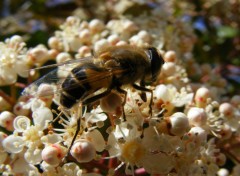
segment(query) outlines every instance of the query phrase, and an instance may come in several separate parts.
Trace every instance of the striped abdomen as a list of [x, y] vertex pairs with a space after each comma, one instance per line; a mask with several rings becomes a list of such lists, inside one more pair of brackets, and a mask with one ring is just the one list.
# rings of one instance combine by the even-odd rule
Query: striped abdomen
[[109, 76], [109, 71], [103, 68], [100, 68], [92, 63], [85, 63], [85, 64], [78, 66], [71, 70], [71, 72], [62, 84], [62, 91], [60, 97], [60, 104], [67, 108], [71, 108], [74, 105], [79, 101], [84, 101], [85, 98], [99, 89], [105, 87], [107, 87], [111, 81], [111, 76]]

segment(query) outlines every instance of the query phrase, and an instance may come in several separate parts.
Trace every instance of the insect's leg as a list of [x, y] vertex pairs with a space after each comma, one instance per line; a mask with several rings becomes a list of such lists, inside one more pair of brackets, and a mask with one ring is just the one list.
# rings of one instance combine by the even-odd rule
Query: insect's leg
[[124, 94], [124, 100], [122, 104], [123, 117], [124, 121], [126, 121], [126, 117], [124, 109], [124, 106], [126, 103], [127, 91], [124, 90], [119, 87], [116, 88], [116, 89], [119, 93]]
[[145, 87], [140, 86], [136, 84], [131, 85], [136, 89], [142, 91], [151, 93], [151, 97], [149, 105], [149, 112], [152, 117], [152, 110], [153, 96], [153, 91], [150, 89], [148, 89]]
[[[145, 102], [147, 101], [146, 92], [142, 91], [141, 91], [140, 95], [141, 99]], [[140, 82], [140, 87], [145, 87], [145, 83], [143, 78]]]
[[109, 93], [110, 95], [111, 89], [107, 89], [107, 90], [101, 93], [91, 97], [87, 99], [82, 102], [83, 105], [87, 105], [96, 101], [108, 95]]

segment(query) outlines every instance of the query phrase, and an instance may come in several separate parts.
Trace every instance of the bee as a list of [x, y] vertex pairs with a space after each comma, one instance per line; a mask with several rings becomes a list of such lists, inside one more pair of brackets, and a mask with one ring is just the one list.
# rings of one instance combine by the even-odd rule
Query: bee
[[[95, 56], [89, 57], [86, 59], [72, 61], [62, 64], [65, 65], [79, 62], [69, 73], [67, 77], [58, 82], [60, 95], [60, 104], [65, 108], [72, 108], [76, 104], [80, 102], [84, 105], [90, 104], [110, 94], [113, 89], [124, 95], [123, 106], [126, 102], [126, 98], [127, 92], [121, 88], [124, 85], [130, 85], [134, 88], [143, 92], [151, 92], [150, 109], [151, 109], [153, 95], [152, 94], [152, 90], [146, 88], [145, 85], [149, 82], [154, 82], [159, 74], [164, 61], [161, 55], [155, 47], [140, 48], [128, 45], [123, 46], [114, 46], [108, 47], [102, 50]], [[35, 86], [45, 82], [49, 82], [49, 80], [54, 80], [53, 75], [55, 75], [56, 69], [32, 84]], [[106, 90], [96, 95], [93, 94], [103, 88]], [[147, 97], [142, 93], [141, 97], [145, 102]]]

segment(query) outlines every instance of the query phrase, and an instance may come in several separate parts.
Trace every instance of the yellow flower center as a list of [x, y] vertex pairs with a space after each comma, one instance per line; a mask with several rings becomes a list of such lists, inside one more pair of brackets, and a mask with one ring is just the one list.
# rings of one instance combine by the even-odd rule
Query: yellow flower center
[[129, 164], [135, 165], [142, 157], [145, 153], [145, 148], [138, 142], [140, 141], [134, 140], [130, 141], [129, 141], [124, 144], [123, 144], [122, 148], [122, 152], [121, 157], [127, 162], [129, 162]]

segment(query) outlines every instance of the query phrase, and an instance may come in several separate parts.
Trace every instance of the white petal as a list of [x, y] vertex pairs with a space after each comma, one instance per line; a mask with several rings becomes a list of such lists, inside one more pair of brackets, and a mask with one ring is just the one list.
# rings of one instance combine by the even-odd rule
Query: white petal
[[26, 61], [20, 60], [19, 59], [16, 63], [16, 65], [15, 69], [18, 75], [22, 77], [27, 78], [29, 74], [29, 68]]
[[53, 120], [53, 115], [50, 109], [45, 107], [41, 107], [43, 108], [38, 108], [35, 112], [34, 110], [32, 117], [33, 115], [33, 120], [35, 125], [37, 125], [42, 129], [46, 129], [48, 125], [48, 121], [49, 122]]
[[9, 85], [15, 83], [17, 79], [17, 74], [14, 69], [8, 67], [5, 67], [1, 68], [0, 76], [2, 79], [2, 80], [0, 79], [0, 86], [7, 85]]
[[98, 152], [100, 152], [104, 150], [106, 145], [105, 146], [105, 141], [101, 133], [97, 130], [94, 130], [90, 132], [86, 135], [90, 138], [90, 140], [94, 145], [94, 146]]
[[14, 120], [13, 124], [14, 128], [17, 132], [22, 132], [29, 128], [31, 123], [29, 118], [25, 116], [17, 116]]
[[3, 146], [6, 151], [10, 153], [18, 153], [22, 151], [24, 146], [24, 142], [22, 138], [23, 137], [11, 135], [9, 136], [3, 140]]
[[48, 134], [42, 137], [41, 140], [44, 144], [52, 144], [56, 143], [60, 141], [62, 141], [62, 139], [60, 135], [54, 133], [52, 134]]
[[163, 85], [158, 85], [155, 90], [155, 94], [157, 98], [158, 99], [162, 99], [164, 102], [169, 101], [170, 97], [169, 92], [167, 86]]
[[41, 152], [43, 150], [38, 149], [34, 149], [30, 148], [24, 153], [24, 157], [27, 162], [31, 164], [35, 164], [34, 165], [38, 164], [42, 161]]
[[116, 156], [120, 154], [120, 149], [116, 139], [114, 135], [112, 134], [110, 134], [108, 138], [107, 144], [110, 148], [108, 149], [109, 155], [110, 156]]

